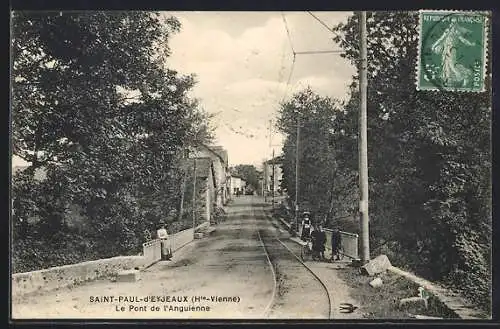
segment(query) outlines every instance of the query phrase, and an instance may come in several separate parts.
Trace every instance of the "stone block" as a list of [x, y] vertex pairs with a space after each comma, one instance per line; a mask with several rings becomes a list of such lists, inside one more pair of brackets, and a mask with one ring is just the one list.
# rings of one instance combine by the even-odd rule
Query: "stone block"
[[140, 272], [141, 271], [133, 269], [135, 270], [128, 270], [122, 271], [118, 273], [116, 278], [116, 282], [135, 282], [139, 280], [140, 278]]
[[399, 309], [414, 313], [422, 312], [426, 310], [428, 305], [427, 300], [419, 297], [410, 297], [408, 298], [404, 298], [400, 300], [399, 305]]
[[196, 233], [194, 235], [195, 240], [196, 239], [200, 239], [204, 237], [204, 234], [200, 232]]
[[384, 272], [390, 267], [392, 266], [387, 256], [385, 255], [381, 255], [371, 260], [366, 264], [362, 266], [360, 270], [362, 274], [368, 275], [371, 276]]
[[377, 288], [383, 285], [383, 282], [381, 278], [376, 278], [370, 282], [369, 283], [370, 286], [374, 288]]

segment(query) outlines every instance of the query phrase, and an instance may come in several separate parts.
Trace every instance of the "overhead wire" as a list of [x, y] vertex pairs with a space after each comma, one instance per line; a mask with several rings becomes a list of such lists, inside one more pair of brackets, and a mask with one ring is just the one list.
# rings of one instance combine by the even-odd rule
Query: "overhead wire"
[[[292, 67], [291, 68], [286, 87], [285, 92], [282, 98], [281, 103], [283, 102], [285, 98], [288, 93], [289, 86], [293, 72], [297, 55], [325, 54], [340, 54], [344, 53], [344, 50], [329, 50], [307, 51], [295, 51], [292, 40], [290, 32], [286, 18], [283, 12], [281, 12], [282, 17], [289, 42], [293, 55]], [[331, 33], [342, 40], [344, 40], [343, 38], [318, 17], [310, 11], [306, 12], [316, 20]]]
[[[288, 93], [290, 86], [290, 84], [294, 71], [296, 60], [297, 55], [324, 54], [340, 54], [345, 52], [342, 50], [329, 50], [307, 51], [303, 51], [297, 52], [294, 47], [287, 21], [284, 13], [282, 11], [281, 14], [287, 36], [290, 47], [292, 51], [293, 56], [292, 63], [286, 84], [284, 93], [281, 99], [280, 103], [283, 103]], [[343, 40], [343, 38], [318, 17], [308, 10], [307, 12], [316, 20], [331, 33]], [[281, 83], [281, 70], [280, 68], [279, 77], [279, 83]], [[283, 66], [281, 64], [281, 69]]]
[[294, 54], [299, 55], [316, 54], [325, 54], [340, 53], [344, 53], [344, 51], [342, 50], [319, 50], [317, 51], [303, 51], [297, 52]]
[[331, 32], [334, 32], [329, 26], [315, 15], [310, 11], [307, 11], [307, 13], [308, 13], [314, 18], [322, 25]]
[[288, 25], [284, 14], [285, 13], [281, 12], [282, 17], [285, 27], [288, 37], [291, 48], [293, 53], [295, 54], [295, 52], [292, 41], [289, 29], [288, 30]]
[[343, 37], [333, 30], [333, 28], [331, 28], [323, 21], [318, 17], [311, 12], [312, 11], [307, 11], [307, 13], [313, 17], [315, 19], [331, 33], [332, 33], [337, 37], [343, 41], [345, 41]]
[[281, 102], [282, 104], [287, 95], [291, 80], [294, 70], [296, 59], [296, 55], [294, 52], [293, 57], [292, 64], [289, 75], [287, 81], [286, 85], [285, 92], [281, 100]]
[[284, 103], [283, 102], [286, 97], [287, 96], [290, 83], [294, 70], [296, 59], [296, 54], [292, 41], [286, 18], [283, 12], [281, 12], [281, 13], [283, 19], [285, 30], [286, 30], [289, 42], [293, 55], [292, 63], [291, 67], [287, 81], [285, 88], [285, 91], [281, 100], [280, 103]]

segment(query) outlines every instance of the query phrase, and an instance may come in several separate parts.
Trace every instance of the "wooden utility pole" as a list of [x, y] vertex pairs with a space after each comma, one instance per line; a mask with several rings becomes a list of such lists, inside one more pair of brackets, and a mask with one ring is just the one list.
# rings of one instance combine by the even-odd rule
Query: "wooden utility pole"
[[364, 262], [370, 261], [369, 235], [368, 188], [368, 167], [367, 144], [367, 42], [366, 19], [366, 11], [362, 11], [358, 13], [359, 23], [360, 50], [359, 73], [360, 106], [359, 121], [359, 178], [360, 200], [359, 206], [361, 241], [361, 260]]
[[272, 209], [274, 209], [275, 201], [275, 165], [274, 160], [275, 156], [274, 149], [273, 147], [272, 156], [272, 160], [271, 158], [272, 164], [272, 179], [271, 183], [272, 197]]
[[296, 229], [298, 232], [299, 204], [299, 152], [300, 130], [300, 114], [297, 110], [297, 117], [296, 138], [296, 154], [295, 175], [295, 215]]
[[196, 226], [196, 182], [197, 178], [196, 171], [196, 157], [192, 160], [194, 160], [193, 171], [194, 171], [193, 176], [193, 197], [192, 195], [193, 200], [192, 205], [193, 207], [192, 211], [193, 229], [194, 230]]
[[270, 137], [269, 141], [269, 145], [272, 149], [271, 163], [272, 169], [271, 171], [270, 188], [272, 195], [272, 209], [274, 209], [275, 201], [275, 165], [274, 161], [275, 155], [274, 146], [272, 143], [272, 133], [273, 135], [272, 128], [272, 118], [269, 122], [269, 137]]
[[180, 203], [179, 210], [178, 221], [181, 222], [183, 218], [184, 204], [185, 192], [186, 184], [186, 180], [187, 176], [185, 171], [183, 174], [183, 175], [181, 187], [182, 190]]

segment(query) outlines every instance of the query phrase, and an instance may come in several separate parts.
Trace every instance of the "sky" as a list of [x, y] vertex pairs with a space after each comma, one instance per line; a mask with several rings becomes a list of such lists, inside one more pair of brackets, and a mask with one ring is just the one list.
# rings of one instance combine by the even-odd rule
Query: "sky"
[[[275, 128], [270, 131], [270, 120], [276, 121], [280, 101], [285, 100], [295, 92], [308, 86], [321, 95], [345, 99], [352, 76], [356, 69], [338, 54], [298, 54], [292, 71], [293, 52], [310, 51], [339, 50], [338, 45], [333, 42], [333, 33], [306, 12], [161, 12], [165, 17], [176, 16], [181, 24], [181, 30], [172, 36], [169, 42], [171, 53], [166, 65], [182, 74], [195, 74], [197, 82], [190, 95], [199, 99], [201, 105], [206, 111], [215, 115], [212, 125], [215, 129], [216, 144], [223, 146], [228, 152], [230, 165], [249, 164], [260, 166], [264, 160], [271, 158], [273, 148], [276, 155], [280, 154], [283, 138]], [[330, 28], [346, 19], [353, 13], [349, 12], [312, 12]], [[14, 156], [13, 166], [27, 164]]]
[[[308, 86], [321, 95], [345, 99], [355, 68], [338, 54], [297, 54], [289, 85], [287, 81], [292, 70], [293, 52], [312, 51], [335, 50], [341, 49], [332, 39], [334, 35], [307, 12], [163, 12], [164, 16], [176, 16], [181, 24], [181, 31], [173, 36], [169, 43], [172, 53], [166, 65], [182, 74], [195, 74], [198, 82], [191, 94], [200, 100], [204, 110], [215, 115], [213, 123], [217, 144], [227, 148], [230, 165], [243, 164], [261, 165], [263, 160], [271, 157], [273, 147], [276, 155], [280, 154], [283, 138], [274, 127], [270, 135], [270, 120], [276, 121], [280, 101], [290, 96], [295, 92]], [[352, 12], [312, 12], [330, 27], [347, 20]]]

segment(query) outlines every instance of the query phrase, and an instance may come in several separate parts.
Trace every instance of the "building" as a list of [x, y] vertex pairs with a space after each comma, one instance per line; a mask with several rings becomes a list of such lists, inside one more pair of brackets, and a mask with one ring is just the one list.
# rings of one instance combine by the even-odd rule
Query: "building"
[[212, 162], [215, 183], [214, 198], [215, 202], [218, 207], [222, 207], [227, 203], [230, 192], [230, 179], [227, 150], [220, 146], [208, 146], [201, 143], [193, 152], [190, 157], [193, 158], [209, 158]]
[[238, 195], [238, 192], [244, 193], [246, 185], [246, 181], [240, 176], [235, 174], [231, 174], [230, 179], [230, 183], [231, 195]]
[[210, 222], [211, 216], [214, 209], [216, 183], [213, 163], [211, 157], [206, 157], [202, 158], [196, 158], [196, 190], [198, 191], [196, 203], [199, 208], [197, 215], [202, 217], [197, 219], [198, 225], [205, 221]]
[[282, 164], [282, 156], [277, 156], [272, 159], [268, 160], [263, 163], [263, 182], [264, 186], [263, 187], [264, 193], [268, 193], [266, 194], [271, 196], [274, 190], [275, 195], [280, 194], [281, 190], [281, 182], [283, 177]]

